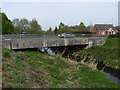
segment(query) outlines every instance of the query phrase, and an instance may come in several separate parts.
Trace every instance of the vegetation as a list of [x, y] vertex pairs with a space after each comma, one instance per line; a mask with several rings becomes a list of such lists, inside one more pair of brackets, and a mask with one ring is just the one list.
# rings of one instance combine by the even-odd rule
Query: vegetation
[[56, 34], [57, 34], [57, 30], [58, 30], [56, 26], [54, 32]]
[[3, 57], [8, 58], [11, 56], [9, 52], [5, 51], [3, 53]]
[[11, 54], [11, 57], [6, 57], [6, 55], [3, 55], [3, 63], [2, 61], [3, 69], [3, 76], [2, 74], [3, 82], [3, 88], [118, 88], [118, 85], [117, 85], [113, 82], [107, 79], [104, 73], [97, 70], [93, 70], [86, 66], [76, 62], [60, 58], [61, 57], [52, 56], [46, 53], [43, 53], [30, 51], [19, 52], [21, 51], [16, 52], [11, 50], [5, 49], [3, 49], [3, 52], [7, 52]]
[[86, 27], [82, 21], [79, 26], [79, 30], [82, 31], [83, 31], [87, 28]]
[[120, 48], [119, 46], [120, 38], [109, 38], [111, 39], [107, 39], [106, 43], [102, 46], [109, 49], [116, 48]]
[[64, 23], [60, 22], [59, 29], [64, 28], [65, 28], [66, 25]]
[[81, 25], [70, 26], [63, 24], [65, 23], [60, 22], [59, 26], [58, 27], [60, 28], [55, 27], [55, 28], [53, 31], [51, 27], [44, 33], [49, 34], [56, 34], [69, 33], [75, 34], [86, 33], [91, 33], [89, 32], [90, 30], [90, 26], [86, 27], [82, 21], [80, 24]]
[[92, 57], [93, 57], [99, 61], [107, 62], [107, 65], [113, 68], [120, 68], [119, 66], [120, 66], [119, 60], [120, 60], [119, 54], [120, 52], [120, 47], [118, 47], [118, 43], [120, 40], [120, 38], [109, 38], [111, 39], [107, 39], [106, 43], [104, 45], [91, 47], [92, 48], [85, 49], [79, 52], [73, 53], [76, 55], [77, 54], [81, 56], [85, 54], [87, 55], [88, 54]]
[[0, 22], [1, 24], [2, 22], [2, 26], [0, 23], [0, 30], [1, 33], [0, 34], [4, 34], [2, 35], [7, 34], [21, 34], [22, 32], [26, 32], [30, 34], [37, 34], [41, 33], [41, 29], [42, 30], [40, 25], [38, 23], [36, 19], [32, 19], [32, 21], [30, 21], [26, 19], [25, 18], [21, 19], [16, 18], [12, 20], [12, 22], [8, 19], [5, 13], [0, 13]]
[[78, 30], [71, 30], [68, 28], [61, 28], [58, 30], [57, 31], [58, 34], [65, 33], [74, 33]]
[[[1, 31], [0, 32], [2, 32], [2, 33], [0, 33], [0, 34], [11, 34], [13, 31], [14, 30], [14, 26], [12, 24], [12, 22], [7, 17], [5, 13], [0, 13], [0, 21], [2, 21], [2, 29], [1, 26], [0, 26], [0, 29]], [[0, 25], [1, 25], [1, 24]]]
[[48, 28], [50, 29], [46, 31], [46, 34], [54, 34], [54, 32], [53, 32], [51, 27]]
[[0, 27], [0, 32], [1, 30], [2, 34], [21, 34], [23, 32], [27, 32], [29, 34], [38, 34], [42, 33], [47, 34], [54, 34], [69, 33], [84, 33], [89, 32], [90, 28], [89, 25], [87, 28], [82, 21], [79, 25], [71, 26], [66, 25], [62, 22], [61, 21], [58, 27], [60, 28], [55, 27], [55, 28], [53, 31], [51, 27], [47, 31], [43, 32], [41, 27], [38, 23], [36, 19], [32, 19], [30, 22], [28, 19], [24, 18], [20, 19], [16, 18], [12, 20], [12, 22], [8, 19], [5, 13], [0, 13], [0, 20], [2, 24]]
[[14, 28], [13, 34], [21, 34], [22, 32], [26, 32], [30, 34], [37, 34], [41, 33], [41, 29], [42, 31], [41, 27], [38, 23], [36, 19], [33, 19], [30, 21], [24, 18], [22, 19], [20, 19], [16, 18], [12, 20], [12, 22], [14, 26], [15, 30]]
[[54, 33], [60, 34], [63, 33], [84, 33], [89, 32], [90, 27], [88, 26], [87, 28], [82, 21], [80, 24], [81, 25], [69, 26], [68, 26], [61, 22], [59, 25], [59, 29], [55, 28]]

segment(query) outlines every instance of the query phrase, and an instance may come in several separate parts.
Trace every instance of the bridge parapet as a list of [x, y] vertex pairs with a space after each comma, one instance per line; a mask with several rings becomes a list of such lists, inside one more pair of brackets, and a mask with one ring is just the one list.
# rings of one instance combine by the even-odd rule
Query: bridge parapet
[[[88, 47], [99, 45], [103, 44], [105, 42], [106, 38], [107, 37], [95, 37], [97, 38], [93, 37], [84, 37], [68, 38], [60, 38], [53, 36], [50, 38], [45, 38], [47, 39], [43, 38], [44, 39], [40, 38], [32, 38], [34, 39], [30, 38], [21, 39], [15, 38], [17, 39], [3, 40], [2, 43], [3, 47], [11, 49], [20, 49], [33, 48], [48, 47], [55, 47], [62, 46], [77, 45], [88, 45]], [[53, 37], [55, 38], [52, 38]]]
[[[16, 40], [21, 39], [19, 40], [24, 39], [43, 39], [41, 40], [46, 39], [44, 40], [48, 39], [52, 39], [57, 38], [59, 39], [58, 34], [29, 34], [25, 35], [17, 34], [14, 34], [10, 35], [2, 35], [2, 39], [5, 40], [14, 40], [18, 39]], [[107, 35], [103, 35], [89, 34], [75, 34], [76, 38], [86, 38], [84, 37], [88, 38], [92, 37], [96, 38], [101, 37], [109, 37]]]
[[76, 45], [84, 45], [89, 44], [88, 41], [88, 39], [86, 38], [82, 39], [84, 38], [72, 38], [66, 39], [62, 38], [64, 39], [58, 39], [44, 40], [19, 40], [7, 41], [3, 41], [3, 45], [5, 48], [14, 49], [19, 49], [32, 48], [47, 47], [56, 47], [61, 46]]

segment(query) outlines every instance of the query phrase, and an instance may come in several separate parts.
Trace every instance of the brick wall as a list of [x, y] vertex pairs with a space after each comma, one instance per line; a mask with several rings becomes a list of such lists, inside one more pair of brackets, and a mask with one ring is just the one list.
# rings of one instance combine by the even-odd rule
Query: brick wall
[[99, 29], [98, 31], [95, 25], [92, 30], [92, 33], [99, 34], [100, 34]]

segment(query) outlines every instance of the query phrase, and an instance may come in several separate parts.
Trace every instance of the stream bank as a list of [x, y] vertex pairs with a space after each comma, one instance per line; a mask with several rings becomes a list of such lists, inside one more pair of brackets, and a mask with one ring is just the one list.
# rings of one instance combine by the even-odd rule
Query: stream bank
[[74, 60], [82, 63], [83, 64], [84, 64], [95, 70], [96, 69], [101, 71], [105, 73], [108, 79], [109, 79], [115, 82], [120, 86], [120, 69], [116, 69], [112, 68], [111, 67], [106, 65], [108, 63], [106, 62], [102, 62], [101, 60], [101, 62], [93, 58], [90, 58], [89, 55], [86, 55], [81, 58], [80, 56], [71, 56], [71, 60]]
[[[80, 51], [86, 48], [87, 45], [79, 46], [79, 45], [77, 46], [73, 46], [61, 47], [57, 47], [43, 48], [39, 48], [39, 51], [44, 53], [45, 52], [55, 56], [57, 56], [65, 58], [79, 62], [81, 62], [81, 63], [86, 65], [90, 67], [95, 70], [96, 69], [97, 69], [104, 72], [106, 74], [107, 78], [115, 82], [119, 85], [120, 85], [120, 69], [114, 69], [106, 65], [108, 63], [106, 62], [101, 62], [97, 60], [94, 58], [90, 57], [90, 55], [88, 54], [81, 56], [77, 55], [73, 55], [74, 52]], [[37, 47], [36, 49], [32, 49], [24, 50], [22, 51], [29, 51], [27, 50], [34, 51], [38, 51]]]
[[63, 57], [65, 58], [79, 62], [81, 62], [81, 63], [86, 65], [95, 70], [96, 69], [101, 71], [104, 72], [108, 79], [109, 79], [115, 82], [119, 85], [120, 85], [120, 69], [115, 69], [110, 67], [106, 65], [108, 63], [106, 62], [99, 61], [94, 58], [92, 58], [89, 54], [85, 55], [84, 54], [81, 58], [79, 55], [73, 55], [73, 52], [76, 52], [86, 48], [86, 46], [72, 46], [74, 47], [70, 46], [68, 47], [61, 47], [57, 48], [59, 47], [55, 48], [43, 48], [45, 49], [41, 52], [45, 52], [44, 51], [52, 55], [57, 56]]

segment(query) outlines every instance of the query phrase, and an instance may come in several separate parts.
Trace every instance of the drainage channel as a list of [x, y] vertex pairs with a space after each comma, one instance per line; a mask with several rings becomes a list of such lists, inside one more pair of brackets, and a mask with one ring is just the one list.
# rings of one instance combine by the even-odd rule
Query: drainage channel
[[[112, 75], [111, 74], [104, 71], [105, 74], [108, 79], [114, 82], [120, 86], [120, 79]], [[39, 51], [44, 52], [46, 52], [50, 54], [50, 55], [59, 56], [55, 54], [57, 53], [53, 52], [50, 48], [40, 48]]]
[[[30, 49], [16, 50], [14, 51], [39, 51], [43, 53], [49, 53], [51, 55], [56, 56], [60, 56], [55, 54], [57, 53], [53, 51], [52, 50], [52, 49], [45, 47], [41, 48], [37, 49], [39, 48]], [[108, 79], [116, 83], [120, 86], [120, 78], [117, 77], [110, 74], [109, 72], [103, 71]], [[73, 58], [72, 60], [74, 60]], [[64, 56], [64, 58], [65, 58], [65, 57]], [[118, 75], [117, 74], [117, 76], [118, 76]]]
[[104, 72], [107, 78], [110, 80], [114, 81], [116, 83], [120, 86], [120, 79], [116, 77], [115, 77], [112, 75], [108, 73]]

